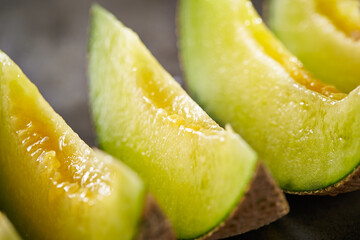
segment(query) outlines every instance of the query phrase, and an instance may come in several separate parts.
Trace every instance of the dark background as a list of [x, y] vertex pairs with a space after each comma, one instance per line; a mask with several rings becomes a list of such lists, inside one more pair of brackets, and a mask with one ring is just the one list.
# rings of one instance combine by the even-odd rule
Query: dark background
[[[89, 113], [87, 94], [86, 63], [87, 34], [89, 11], [92, 1], [78, 0], [0, 0], [0, 48], [6, 53], [21, 67], [24, 72], [38, 87], [41, 92], [53, 107], [80, 136], [91, 146], [96, 145]], [[360, 191], [335, 197], [305, 197], [288, 195], [291, 211], [289, 215], [266, 227], [244, 234], [232, 239], [297, 239], [301, 240], [306, 239], [360, 239]], [[165, 68], [181, 83], [182, 79], [177, 54], [175, 27], [176, 0], [100, 0], [100, 4], [111, 11], [126, 25], [138, 33], [146, 45]], [[262, 1], [258, 0], [253, 2], [257, 9], [261, 10]]]

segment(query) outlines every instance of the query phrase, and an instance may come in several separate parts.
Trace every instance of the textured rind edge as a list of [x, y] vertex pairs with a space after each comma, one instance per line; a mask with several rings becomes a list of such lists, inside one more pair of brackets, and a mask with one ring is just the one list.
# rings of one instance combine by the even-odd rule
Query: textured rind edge
[[324, 196], [326, 195], [335, 196], [339, 194], [355, 191], [360, 190], [360, 166], [359, 166], [349, 174], [343, 179], [335, 184], [330, 186], [323, 189], [316, 190], [312, 191], [301, 191], [297, 192], [293, 191], [285, 191], [286, 193], [298, 195], [315, 195]]
[[175, 240], [175, 234], [169, 221], [164, 214], [158, 205], [153, 197], [149, 194], [148, 194], [145, 201], [145, 207], [143, 212], [143, 216], [139, 232], [135, 240]]
[[224, 238], [233, 236], [257, 229], [270, 223], [286, 215], [289, 211], [289, 206], [283, 193], [262, 163], [259, 163], [257, 167], [253, 178], [247, 190], [242, 199], [228, 218], [214, 230], [206, 235], [198, 238], [202, 240], [211, 240]]

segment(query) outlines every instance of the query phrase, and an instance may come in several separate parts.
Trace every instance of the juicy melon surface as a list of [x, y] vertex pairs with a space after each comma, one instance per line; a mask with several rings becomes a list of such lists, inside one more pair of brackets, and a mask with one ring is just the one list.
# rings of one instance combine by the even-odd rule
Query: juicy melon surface
[[[181, 50], [187, 83], [192, 94], [212, 117], [222, 124], [230, 123], [239, 134], [259, 153], [259, 157], [266, 163], [283, 189], [294, 191], [310, 191], [324, 188], [341, 180], [359, 165], [360, 155], [360, 114], [359, 110], [360, 98], [360, 88], [356, 89], [348, 95], [342, 93], [339, 98], [324, 94], [318, 89], [304, 85], [297, 79], [301, 72], [297, 71], [299, 63], [267, 29], [249, 1], [241, 0], [196, 0], [182, 0], [180, 4], [180, 18]], [[295, 62], [295, 66], [287, 65], [280, 61], [281, 57], [274, 55], [274, 51], [290, 62]]]
[[0, 205], [17, 228], [21, 235], [36, 239], [118, 239], [121, 235], [121, 239], [132, 239], [136, 233], [145, 196], [143, 183], [129, 168], [117, 161], [101, 154], [97, 154], [81, 140], [43, 98], [37, 89], [26, 77], [21, 71], [4, 53], [0, 52], [0, 196]]
[[203, 235], [211, 230], [226, 218], [241, 198], [252, 177], [257, 161], [256, 153], [229, 127], [225, 130], [221, 128], [198, 106], [160, 65], [145, 47], [136, 34], [122, 25], [116, 18], [99, 6], [94, 6], [92, 12], [89, 46], [89, 64], [90, 96], [93, 116], [101, 148], [115, 156], [120, 157], [140, 175], [148, 185], [150, 190], [172, 223], [178, 238], [191, 239]]

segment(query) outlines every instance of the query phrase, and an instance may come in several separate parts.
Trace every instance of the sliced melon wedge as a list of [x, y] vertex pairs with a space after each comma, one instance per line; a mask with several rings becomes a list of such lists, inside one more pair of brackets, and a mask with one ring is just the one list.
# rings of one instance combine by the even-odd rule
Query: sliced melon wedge
[[0, 212], [0, 239], [3, 240], [19, 240], [21, 239], [15, 229], [12, 225], [11, 223], [4, 214]]
[[359, 178], [351, 178], [359, 175], [355, 169], [360, 165], [360, 87], [348, 95], [340, 92], [335, 88], [324, 84], [313, 78], [296, 58], [287, 51], [265, 26], [249, 1], [245, 0], [182, 0], [180, 4], [180, 31], [182, 59], [189, 89], [211, 116], [223, 124], [230, 123], [258, 153], [267, 165], [282, 188], [292, 192], [314, 194], [333, 194], [360, 189]]
[[[93, 6], [92, 11], [89, 46], [89, 73], [91, 106], [99, 143], [102, 149], [121, 159], [139, 173], [149, 186], [150, 191], [162, 207], [174, 226], [177, 237], [183, 239], [191, 239], [199, 237], [210, 238], [216, 231], [227, 236], [242, 233], [235, 228], [222, 227], [221, 223], [228, 221], [239, 215], [236, 211], [237, 204], [244, 199], [245, 192], [254, 192], [249, 187], [252, 179], [258, 178], [259, 174], [255, 174], [258, 164], [256, 153], [228, 126], [225, 130], [218, 126], [185, 92], [159, 64], [141, 42], [136, 34], [124, 26], [110, 13], [98, 6]], [[272, 187], [267, 191], [257, 192], [256, 199], [272, 210], [264, 214], [264, 219], [256, 215], [256, 226], [251, 226], [252, 229], [268, 223], [287, 213], [288, 207], [281, 192]], [[277, 203], [271, 205], [264, 196], [271, 191]], [[250, 225], [242, 223], [242, 230], [249, 230]], [[255, 203], [255, 208], [260, 207]]]
[[304, 64], [314, 75], [323, 81], [336, 86], [343, 91], [348, 92], [356, 88], [360, 83], [360, 1], [354, 0], [270, 0], [268, 5], [269, 24], [279, 38]]
[[120, 162], [104, 154], [96, 153], [81, 140], [43, 98], [37, 89], [14, 63], [4, 53], [0, 52], [0, 203], [1, 207], [17, 228], [21, 235], [34, 239], [120, 239], [133, 239], [138, 232], [146, 194], [144, 186], [137, 174]]

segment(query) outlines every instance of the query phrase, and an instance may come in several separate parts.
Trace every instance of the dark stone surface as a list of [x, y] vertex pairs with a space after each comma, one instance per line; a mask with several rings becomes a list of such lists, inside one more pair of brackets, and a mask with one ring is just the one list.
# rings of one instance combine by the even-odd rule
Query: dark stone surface
[[290, 213], [283, 218], [273, 223], [258, 230], [252, 231], [237, 237], [231, 238], [231, 240], [239, 239], [240, 240], [251, 240], [255, 239], [259, 240], [263, 239], [278, 240], [355, 240], [360, 239], [360, 208], [359, 204], [360, 198], [360, 191], [344, 194], [335, 197], [307, 196], [302, 196], [286, 195], [290, 205]]
[[[93, 1], [81, 0], [0, 0], [0, 48], [8, 54], [37, 86], [53, 107], [86, 142], [91, 145], [95, 144], [88, 107], [86, 73], [86, 53], [88, 18], [89, 7]], [[260, 229], [242, 235], [231, 239], [272, 239], [276, 240], [305, 239], [313, 240], [328, 239], [360, 239], [360, 192], [355, 192], [333, 197], [287, 196], [291, 207], [290, 214], [274, 223]], [[128, 26], [134, 29], [159, 61], [178, 81], [181, 75], [177, 55], [175, 29], [175, 16], [176, 0], [99, 0], [98, 2], [111, 11]], [[262, 1], [256, 0], [255, 5], [259, 8]]]

